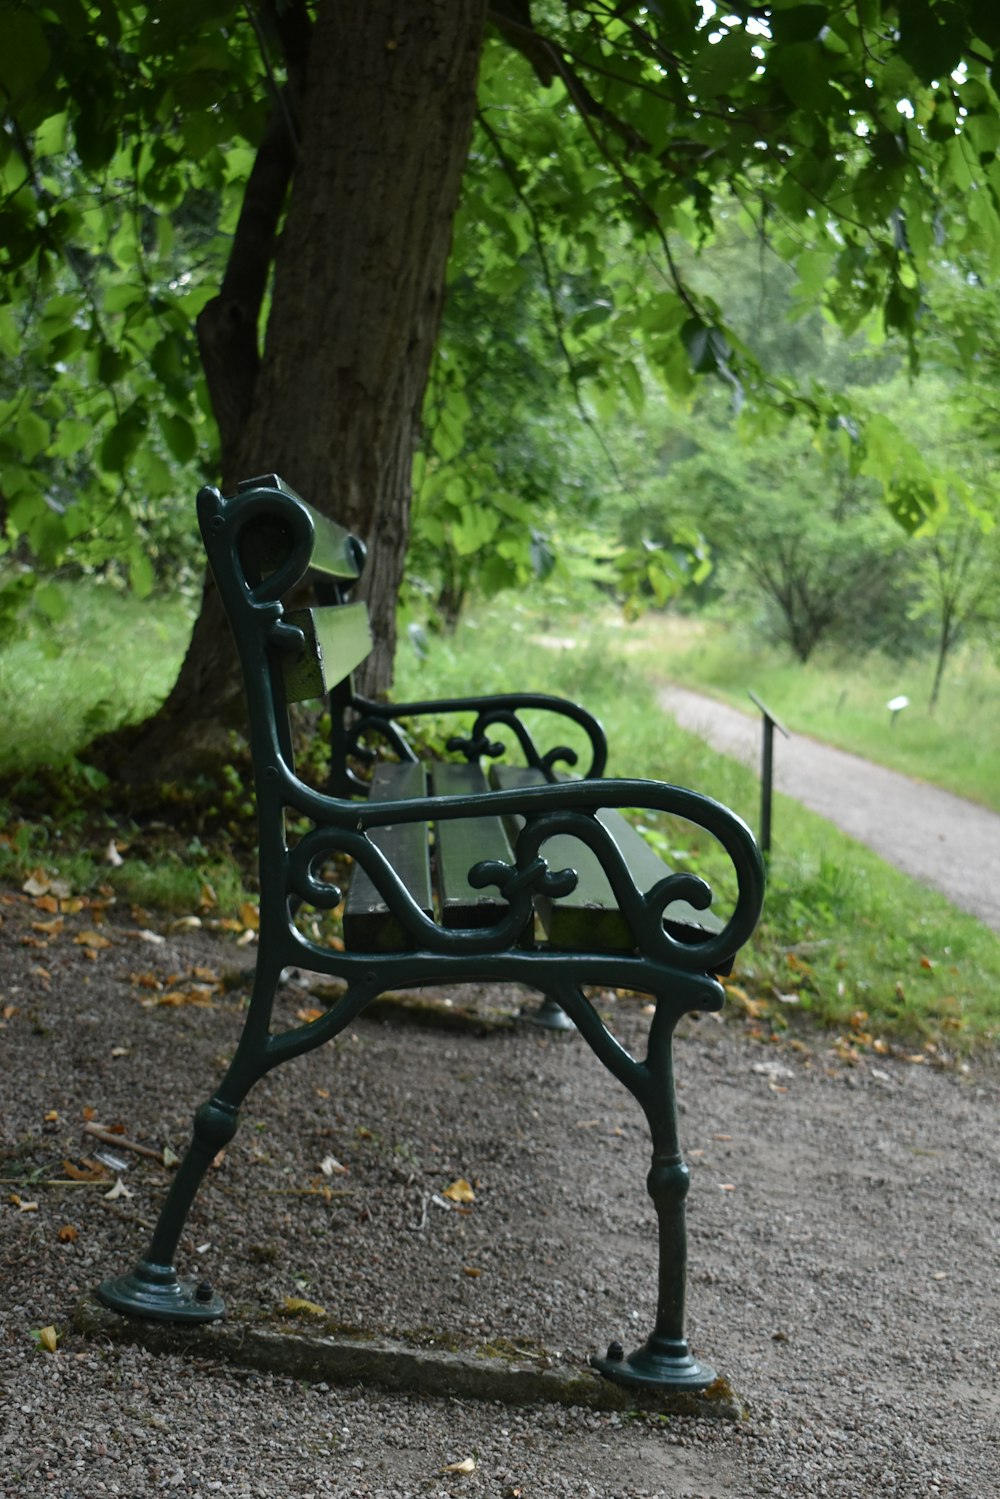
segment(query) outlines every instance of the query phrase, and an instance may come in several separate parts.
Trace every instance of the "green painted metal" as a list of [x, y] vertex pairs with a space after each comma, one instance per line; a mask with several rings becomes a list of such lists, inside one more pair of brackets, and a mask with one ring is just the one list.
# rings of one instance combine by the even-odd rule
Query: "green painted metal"
[[[572, 866], [577, 874], [576, 888], [561, 898], [538, 901], [539, 912], [549, 940], [555, 948], [578, 949], [586, 945], [608, 951], [629, 950], [635, 946], [634, 934], [619, 907], [614, 889], [597, 852], [574, 837], [565, 835], [556, 837], [545, 845], [545, 857], [555, 867]], [[595, 814], [627, 865], [635, 883], [646, 891], [673, 873], [622, 814], [602, 809]], [[723, 922], [709, 910], [697, 908], [686, 900], [673, 901], [664, 911], [664, 919], [676, 936], [687, 928], [694, 934], [721, 931]], [[539, 784], [538, 773], [530, 768], [511, 766], [493, 766], [490, 780], [501, 790]], [[515, 834], [523, 818], [513, 818], [509, 825]]]
[[[239, 482], [237, 495], [268, 495], [277, 493], [296, 502], [299, 514], [307, 517], [310, 529], [309, 535], [308, 568], [328, 577], [346, 582], [356, 581], [360, 577], [364, 562], [365, 550], [361, 542], [345, 529], [310, 505], [277, 475], [271, 474]], [[288, 555], [287, 536], [283, 534], [280, 524], [268, 526], [269, 510], [265, 507], [262, 524], [251, 526], [241, 540], [241, 545], [255, 554], [257, 566], [269, 573]], [[244, 552], [242, 560], [245, 567], [248, 555]], [[270, 512], [275, 521], [278, 516]]]
[[308, 608], [287, 612], [284, 617], [286, 623], [301, 632], [301, 647], [288, 649], [282, 653], [281, 663], [286, 701], [296, 702], [324, 696], [368, 656], [372, 648], [367, 606], [362, 603], [345, 603], [317, 608]]
[[[173, 1265], [191, 1203], [213, 1158], [236, 1132], [241, 1104], [254, 1083], [275, 1067], [338, 1036], [376, 996], [397, 988], [467, 982], [520, 984], [554, 997], [606, 1068], [630, 1091], [648, 1121], [654, 1156], [647, 1183], [659, 1223], [660, 1261], [656, 1326], [643, 1349], [603, 1370], [610, 1377], [665, 1387], [702, 1388], [712, 1373], [692, 1359], [684, 1335], [685, 1261], [684, 1199], [688, 1180], [678, 1144], [671, 1046], [675, 1025], [686, 1012], [719, 1010], [724, 995], [716, 974], [749, 937], [759, 917], [764, 889], [764, 867], [752, 833], [734, 813], [708, 797], [661, 782], [598, 778], [607, 748], [599, 724], [577, 706], [533, 694], [383, 706], [352, 696], [346, 675], [333, 694], [343, 717], [333, 736], [332, 792], [303, 782], [294, 769], [281, 671], [281, 656], [300, 647], [302, 633], [287, 621], [281, 601], [311, 568], [317, 527], [313, 515], [293, 493], [271, 478], [246, 484], [230, 500], [208, 487], [198, 495], [199, 520], [210, 563], [239, 649], [248, 704], [258, 812], [261, 923], [255, 979], [243, 1030], [231, 1064], [213, 1096], [196, 1113], [191, 1145], [173, 1181], [145, 1256], [130, 1274], [102, 1283], [100, 1298], [127, 1315], [175, 1320], [212, 1320], [223, 1310], [212, 1290], [178, 1278]], [[372, 735], [391, 745], [404, 762], [415, 759], [399, 720], [448, 708], [474, 719], [455, 751], [471, 761], [493, 754], [489, 730], [503, 726], [546, 783], [522, 788], [362, 800], [349, 793], [364, 783], [347, 759]], [[717, 839], [732, 863], [738, 894], [719, 931], [672, 931], [663, 914], [678, 900], [703, 910], [709, 894], [703, 880], [674, 872], [643, 888], [600, 813], [638, 807], [684, 818]], [[467, 881], [475, 891], [497, 890], [501, 897], [490, 925], [446, 926], [409, 887], [395, 865], [395, 830], [485, 818], [522, 820], [510, 854], [473, 843]], [[565, 951], [527, 937], [536, 898], [567, 896], [578, 883], [574, 868], [551, 868], [542, 851], [560, 836], [593, 851], [631, 933], [627, 948], [607, 953], [585, 941]], [[298, 902], [333, 910], [343, 894], [323, 871], [346, 858], [362, 869], [399, 928], [405, 951], [349, 946], [341, 952], [311, 940], [292, 920]], [[646, 1057], [633, 1058], [610, 1032], [583, 991], [590, 986], [639, 990], [655, 998]], [[340, 980], [345, 990], [322, 1017], [283, 1029], [273, 1024], [274, 999], [283, 968], [298, 966]], [[542, 750], [520, 721], [519, 711], [540, 707], [584, 727], [593, 755], [587, 779], [555, 782], [556, 765], [571, 763], [565, 747]], [[249, 536], [283, 536], [285, 552], [248, 571]], [[286, 815], [310, 826], [293, 844], [286, 838]]]
[[[343, 926], [345, 944], [354, 950], [404, 951], [412, 947], [412, 941], [384, 902], [374, 881], [364, 868], [358, 868], [352, 878], [345, 903]], [[372, 831], [371, 840], [393, 867], [415, 902], [428, 919], [432, 919], [434, 907], [430, 863], [429, 827], [423, 823], [405, 822], [398, 826], [382, 827]], [[370, 786], [369, 800], [375, 802], [395, 800], [424, 800], [427, 787], [425, 768], [415, 761], [379, 764]]]

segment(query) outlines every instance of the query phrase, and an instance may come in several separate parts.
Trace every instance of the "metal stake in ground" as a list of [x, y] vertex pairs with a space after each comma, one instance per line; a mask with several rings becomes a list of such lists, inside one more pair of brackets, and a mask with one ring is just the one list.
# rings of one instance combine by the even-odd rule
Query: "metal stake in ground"
[[748, 695], [763, 715], [761, 787], [761, 822], [760, 845], [765, 857], [771, 852], [771, 823], [773, 776], [773, 731], [776, 726], [785, 738], [790, 738], [789, 732], [753, 691], [749, 691]]

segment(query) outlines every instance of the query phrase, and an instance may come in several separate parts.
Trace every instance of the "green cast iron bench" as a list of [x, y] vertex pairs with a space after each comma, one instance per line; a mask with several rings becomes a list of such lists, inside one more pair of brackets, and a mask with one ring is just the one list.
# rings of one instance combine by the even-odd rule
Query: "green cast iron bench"
[[[258, 812], [260, 929], [254, 984], [241, 1038], [226, 1076], [195, 1117], [193, 1139], [171, 1186], [145, 1256], [130, 1273], [101, 1283], [99, 1297], [122, 1314], [157, 1320], [206, 1323], [223, 1315], [223, 1302], [208, 1286], [178, 1277], [174, 1261], [188, 1211], [210, 1163], [236, 1132], [240, 1105], [254, 1083], [275, 1067], [332, 1040], [377, 996], [397, 989], [468, 982], [512, 983], [536, 990], [567, 1014], [603, 1064], [634, 1096], [648, 1121], [653, 1151], [647, 1186], [658, 1218], [659, 1266], [656, 1322], [646, 1342], [630, 1355], [591, 1359], [600, 1372], [623, 1384], [680, 1390], [704, 1390], [716, 1375], [690, 1353], [684, 1330], [688, 1170], [679, 1149], [672, 1065], [672, 1033], [684, 1013], [721, 1009], [723, 975], [758, 921], [765, 875], [754, 837], [736, 815], [707, 796], [659, 782], [603, 778], [607, 747], [600, 726], [584, 709], [556, 697], [528, 693], [396, 704], [379, 703], [354, 693], [350, 675], [372, 648], [366, 606], [349, 598], [365, 563], [363, 546], [271, 475], [245, 482], [231, 499], [208, 487], [198, 495], [198, 515], [207, 555], [239, 649], [247, 699]], [[728, 857], [737, 892], [727, 916], [707, 910], [713, 895], [705, 880], [664, 866], [620, 813], [627, 808], [676, 816], [716, 840]], [[331, 718], [329, 783], [319, 789], [296, 773], [288, 706], [315, 697], [326, 698]], [[344, 990], [317, 1019], [282, 1030], [272, 1024], [273, 1003], [283, 972], [293, 966], [341, 980]], [[613, 1037], [584, 991], [589, 987], [634, 990], [654, 998], [646, 1056], [636, 1060]], [[423, 764], [412, 747], [404, 722], [449, 713], [473, 722], [447, 745], [456, 758]], [[541, 751], [533, 726], [542, 714], [576, 725], [588, 741], [591, 759], [580, 779], [566, 777], [576, 758], [563, 744]], [[343, 905], [343, 950], [323, 943], [301, 913], [333, 911]], [[503, 750], [496, 733], [513, 740], [522, 764], [491, 764]], [[285, 607], [291, 593], [299, 601], [308, 579], [316, 605]], [[362, 773], [376, 745], [387, 755]], [[340, 872], [353, 867], [345, 899]]]

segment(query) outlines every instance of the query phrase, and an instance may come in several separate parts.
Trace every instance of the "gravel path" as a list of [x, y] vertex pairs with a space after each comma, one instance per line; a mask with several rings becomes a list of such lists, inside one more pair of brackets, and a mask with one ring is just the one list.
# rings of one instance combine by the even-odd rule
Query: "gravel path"
[[[964, 799], [803, 736], [774, 734], [775, 787], [822, 816], [909, 875], [933, 888], [995, 930], [1000, 932], [1000, 816]], [[671, 685], [658, 690], [658, 703], [683, 726], [704, 738], [717, 749], [755, 767], [760, 764], [761, 718], [685, 689]]]
[[[1000, 1490], [1000, 1405], [997, 1162], [1000, 1080], [984, 1066], [944, 1073], [897, 1056], [847, 1062], [823, 1041], [781, 1050], [750, 1039], [737, 1019], [690, 1019], [677, 1046], [682, 1135], [691, 1166], [689, 1324], [694, 1350], [725, 1373], [749, 1405], [745, 1424], [391, 1396], [240, 1372], [196, 1355], [163, 1357], [81, 1338], [70, 1325], [79, 1294], [140, 1253], [170, 1175], [153, 1157], [129, 1152], [99, 1179], [69, 1184], [101, 1147], [82, 1127], [90, 1115], [153, 1151], [184, 1148], [192, 1111], [209, 1090], [237, 1035], [249, 953], [221, 935], [160, 927], [149, 913], [51, 912], [11, 890], [0, 894], [0, 1046], [7, 1087], [0, 1116], [0, 1494], [9, 1499], [227, 1495], [235, 1499], [327, 1496], [656, 1499], [852, 1499], [883, 1494], [902, 1499], [993, 1499]], [[634, 1347], [653, 1315], [655, 1234], [644, 1189], [648, 1144], [634, 1105], [576, 1037], [552, 1038], [527, 1028], [478, 1034], [362, 1019], [336, 1044], [273, 1073], [250, 1095], [241, 1129], [199, 1200], [182, 1247], [182, 1271], [208, 1276], [233, 1304], [265, 1320], [292, 1295], [371, 1330], [540, 1341], [571, 1364], [615, 1337]], [[648, 1018], [637, 1000], [607, 995], [597, 1001], [626, 1045], [641, 1049]], [[432, 1198], [460, 1176], [475, 1186], [467, 1212], [440, 1209]], [[289, 985], [279, 1019], [290, 1024], [311, 996]], [[471, 1005], [514, 1007], [515, 995], [474, 992]], [[32, 1334], [51, 1325], [61, 1334], [57, 1352], [44, 1352]], [[347, 1169], [326, 1177], [330, 1157]]]

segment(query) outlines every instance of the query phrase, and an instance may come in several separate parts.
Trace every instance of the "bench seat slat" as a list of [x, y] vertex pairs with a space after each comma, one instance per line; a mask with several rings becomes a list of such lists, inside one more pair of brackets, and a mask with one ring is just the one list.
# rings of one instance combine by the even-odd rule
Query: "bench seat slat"
[[[575, 891], [555, 901], [539, 898], [536, 903], [551, 945], [561, 949], [620, 951], [634, 948], [634, 938], [596, 853], [572, 835], [559, 835], [547, 841], [541, 850], [552, 871], [568, 867], [577, 870], [578, 882]], [[596, 816], [614, 839], [639, 889], [647, 889], [672, 872], [623, 815], [612, 809], [601, 809]], [[721, 931], [723, 924], [711, 911], [701, 911], [681, 900], [668, 905], [664, 918], [671, 933], [683, 941], [686, 932], [696, 942], [704, 933]], [[489, 778], [498, 789], [517, 789], [545, 783], [543, 774], [535, 768], [499, 765], [492, 768]], [[523, 823], [523, 818], [510, 819], [509, 833], [513, 841]]]
[[[345, 904], [343, 927], [345, 947], [349, 950], [399, 952], [411, 948], [412, 942], [385, 904], [367, 872], [361, 866], [355, 866]], [[420, 822], [409, 822], [372, 829], [368, 837], [387, 857], [397, 874], [425, 915], [432, 917], [433, 909], [427, 824]], [[378, 764], [368, 798], [374, 802], [424, 797], [427, 791], [424, 767], [414, 762]]]
[[[468, 871], [479, 861], [496, 859], [510, 864], [514, 856], [502, 822], [496, 815], [437, 821], [435, 828], [436, 868], [442, 923], [448, 927], [478, 927], [491, 925], [505, 914], [508, 905], [495, 889], [477, 889], [468, 882]], [[485, 775], [477, 764], [442, 762], [428, 766], [434, 795], [442, 796], [479, 794], [489, 789]]]
[[284, 621], [302, 630], [306, 644], [302, 651], [281, 656], [286, 700], [292, 703], [326, 695], [371, 653], [372, 643], [367, 605], [359, 602], [289, 611], [284, 616]]

